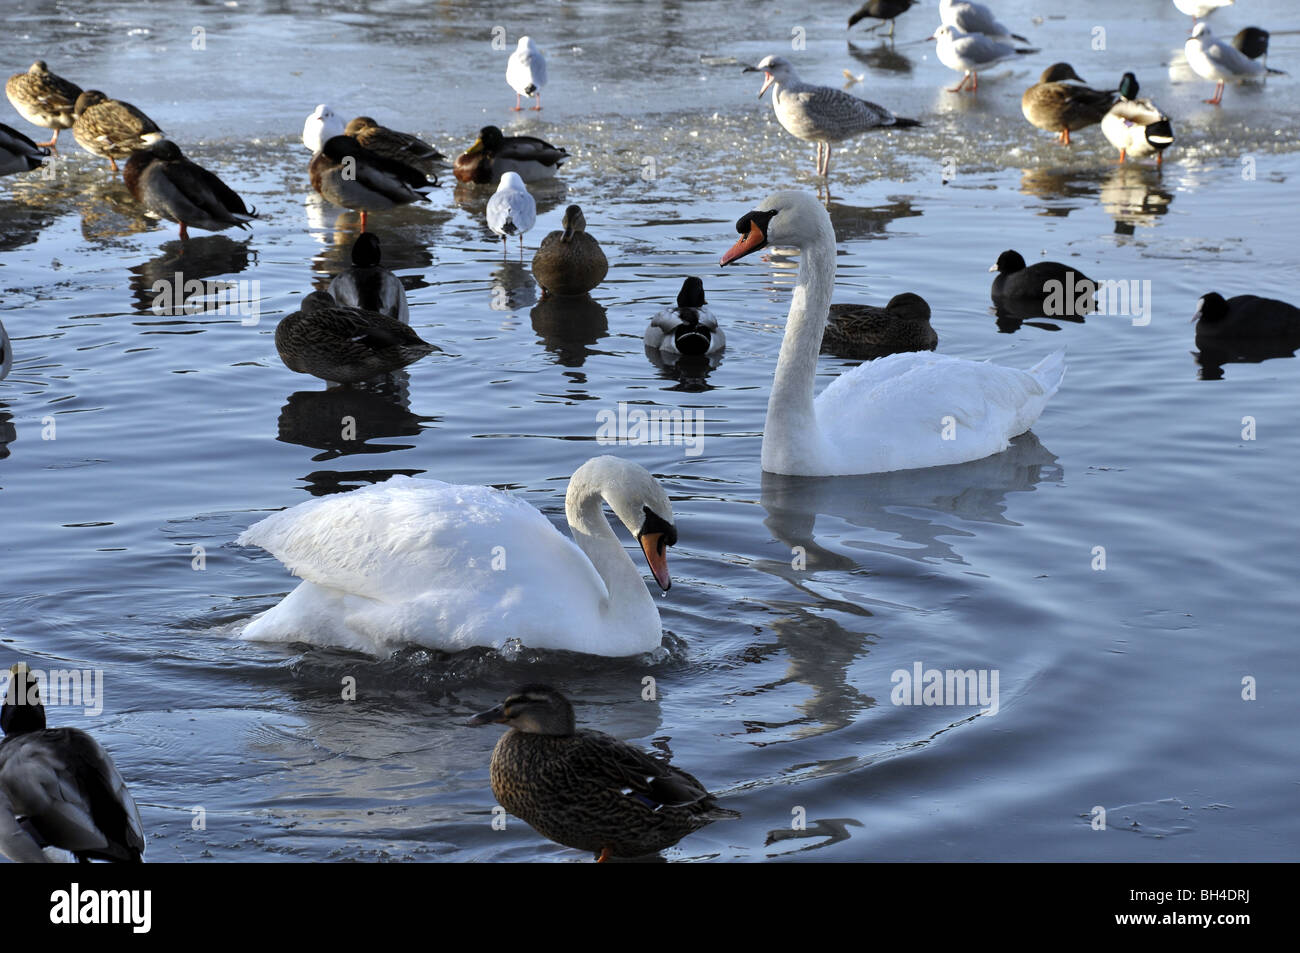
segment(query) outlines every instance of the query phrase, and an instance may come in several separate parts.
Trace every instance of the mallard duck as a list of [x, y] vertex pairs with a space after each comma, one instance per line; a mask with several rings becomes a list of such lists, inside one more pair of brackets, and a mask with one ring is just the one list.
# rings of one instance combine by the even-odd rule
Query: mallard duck
[[186, 158], [176, 144], [164, 139], [133, 153], [127, 163], [123, 175], [124, 182], [134, 198], [153, 215], [179, 224], [181, 240], [188, 239], [188, 226], [219, 232], [230, 227], [249, 228], [247, 223], [257, 218], [256, 209], [249, 209], [241, 198], [216, 175]]
[[1102, 133], [1121, 152], [1119, 161], [1123, 163], [1128, 155], [1138, 158], [1156, 155], [1158, 164], [1162, 164], [1163, 151], [1175, 141], [1170, 119], [1149, 99], [1138, 99], [1139, 85], [1135, 75], [1130, 72], [1124, 74], [1119, 87], [1121, 99], [1106, 113], [1101, 122]]
[[677, 297], [676, 307], [663, 310], [653, 317], [644, 335], [644, 347], [661, 352], [666, 357], [711, 355], [725, 349], [725, 334], [718, 326], [716, 318], [707, 307], [702, 279], [688, 276], [684, 281]]
[[132, 153], [164, 138], [164, 134], [155, 122], [132, 104], [108, 98], [99, 90], [86, 90], [77, 98], [75, 108], [76, 121], [73, 127], [73, 134], [77, 141], [86, 151], [109, 160], [112, 171], [118, 171], [116, 160], [129, 158]]
[[300, 310], [284, 317], [276, 328], [275, 343], [282, 360], [293, 371], [312, 375], [331, 383], [354, 384], [403, 368], [440, 349], [422, 340], [416, 332], [398, 319], [372, 311], [340, 305], [328, 292], [314, 292], [304, 297]]
[[1194, 318], [1198, 343], [1210, 338], [1270, 338], [1287, 341], [1300, 341], [1300, 308], [1279, 300], [1250, 295], [1239, 295], [1227, 300], [1217, 292], [1210, 292], [1200, 298]]
[[913, 293], [895, 295], [883, 308], [861, 304], [831, 304], [828, 323], [823, 333], [821, 352], [847, 359], [871, 360], [895, 353], [915, 351], [934, 351], [939, 339], [930, 324], [931, 309], [923, 298]]
[[446, 157], [431, 145], [411, 134], [394, 130], [380, 125], [373, 119], [367, 116], [359, 116], [349, 121], [343, 133], [354, 138], [364, 147], [383, 157], [404, 163], [428, 174], [432, 174], [437, 164]]
[[1269, 69], [1264, 62], [1250, 58], [1231, 44], [1216, 38], [1205, 22], [1197, 24], [1185, 44], [1185, 54], [1188, 64], [1196, 74], [1207, 80], [1215, 80], [1217, 84], [1214, 96], [1204, 102], [1217, 106], [1221, 104], [1226, 81], [1259, 77], [1280, 71]]
[[312, 158], [309, 169], [311, 184], [318, 193], [337, 206], [361, 211], [361, 231], [365, 230], [367, 213], [417, 201], [427, 201], [427, 192], [437, 185], [436, 179], [432, 183], [418, 170], [409, 165], [377, 154], [365, 148], [354, 138], [343, 135], [330, 138]]
[[9, 373], [11, 369], [13, 361], [13, 356], [11, 343], [4, 326], [0, 321], [0, 380], [3, 380]]
[[0, 743], [0, 851], [16, 862], [47, 862], [46, 846], [67, 851], [83, 862], [93, 859], [140, 863], [146, 846], [138, 809], [110, 756], [89, 734], [74, 728], [48, 728], [37, 680], [23, 662], [11, 667], [11, 681], [0, 716], [0, 726], [5, 736]]
[[37, 60], [26, 72], [15, 74], [7, 80], [5, 90], [10, 102], [24, 119], [36, 126], [53, 130], [53, 136], [49, 141], [37, 145], [55, 148], [60, 130], [72, 128], [75, 122], [75, 105], [82, 91], [79, 86], [49, 71], [45, 62]]
[[[995, 304], [1011, 302], [1017, 305], [1017, 310], [1023, 310], [1026, 303], [1044, 304], [1050, 301], [1061, 302], [1060, 316], [1075, 315], [1080, 295], [1087, 295], [1086, 301], [1090, 301], [1098, 286], [1095, 282], [1073, 267], [1057, 262], [1045, 261], [1028, 267], [1022, 255], [1012, 249], [1002, 253], [989, 271], [998, 273], [992, 284], [991, 297]], [[1083, 309], [1086, 313], [1092, 310], [1089, 304]]]
[[579, 205], [569, 205], [564, 214], [561, 230], [551, 232], [543, 239], [532, 261], [532, 270], [535, 278], [545, 291], [553, 295], [564, 296], [585, 294], [600, 284], [607, 274], [608, 262], [598, 242], [587, 233], [585, 217]]
[[536, 203], [518, 174], [509, 171], [502, 176], [497, 190], [489, 200], [486, 209], [486, 219], [490, 229], [502, 238], [504, 255], [509, 236], [518, 235], [522, 255], [523, 236], [536, 222]]
[[525, 183], [554, 177], [559, 167], [570, 156], [565, 149], [556, 147], [538, 138], [527, 136], [506, 137], [497, 126], [486, 126], [481, 129], [475, 143], [454, 161], [454, 173], [457, 180], [468, 183], [495, 184], [506, 171], [516, 172]]
[[338, 304], [383, 314], [409, 324], [409, 309], [403, 285], [393, 272], [382, 266], [380, 241], [371, 233], [362, 233], [355, 241], [351, 251], [352, 266], [333, 279], [328, 290]]
[[44, 159], [50, 155], [50, 149], [35, 143], [23, 134], [0, 122], [0, 176], [29, 171], [41, 166]]
[[1100, 122], [1117, 100], [1116, 91], [1091, 89], [1083, 81], [1068, 63], [1056, 63], [1046, 69], [1037, 83], [1027, 89], [1022, 96], [1022, 112], [1028, 121], [1039, 128], [1057, 133], [1058, 141], [1067, 146], [1070, 142], [1070, 133]]
[[540, 91], [547, 81], [547, 71], [545, 58], [529, 36], [521, 36], [516, 49], [511, 55], [508, 61], [506, 75], [507, 82], [516, 92], [516, 104], [513, 111], [521, 111], [521, 96], [535, 97], [537, 103], [531, 108], [539, 112], [542, 108], [540, 101]]
[[885, 21], [889, 21], [889, 30], [887, 35], [893, 37], [895, 29], [895, 18], [905, 12], [919, 0], [867, 0], [849, 18], [848, 25], [850, 29], [863, 19], [870, 18], [880, 21], [867, 32], [873, 32], [883, 26]]
[[344, 135], [346, 126], [340, 116], [327, 104], [318, 104], [315, 110], [305, 120], [301, 139], [305, 146], [314, 154], [321, 151], [324, 143], [335, 136]]
[[590, 729], [577, 729], [573, 707], [561, 693], [546, 685], [528, 684], [511, 693], [501, 705], [472, 717], [469, 725], [504, 724], [510, 728], [494, 746], [490, 769], [491, 788], [500, 805], [549, 839], [568, 847], [592, 852], [600, 863], [610, 857], [631, 858], [657, 853], [717, 819], [740, 817], [739, 813], [722, 807], [695, 777], [608, 734]]

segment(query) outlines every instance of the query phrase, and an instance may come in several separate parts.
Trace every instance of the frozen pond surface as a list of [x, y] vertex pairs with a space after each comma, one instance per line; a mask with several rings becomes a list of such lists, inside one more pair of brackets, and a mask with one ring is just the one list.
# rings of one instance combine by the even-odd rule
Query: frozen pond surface
[[[1294, 860], [1300, 679], [1295, 659], [1300, 370], [1293, 358], [1202, 369], [1189, 320], [1207, 290], [1300, 300], [1297, 243], [1300, 107], [1294, 76], [1227, 91], [1222, 109], [1204, 105], [1213, 84], [1189, 78], [1180, 50], [1189, 24], [1166, 0], [1059, 1], [1000, 0], [999, 15], [1044, 52], [987, 72], [975, 97], [944, 92], [956, 81], [927, 44], [933, 5], [900, 17], [896, 47], [842, 26], [853, 4], [544, 2], [507, 21], [485, 3], [240, 3], [227, 5], [16, 3], [0, 45], [8, 74], [44, 57], [56, 72], [141, 106], [195, 159], [218, 172], [261, 212], [252, 234], [178, 236], [140, 216], [123, 186], [66, 134], [55, 172], [0, 180], [0, 316], [14, 341], [16, 367], [0, 387], [0, 663], [105, 670], [104, 714], [58, 709], [52, 719], [91, 730], [113, 754], [144, 814], [151, 861], [582, 859], [514, 821], [494, 832], [487, 760], [499, 730], [462, 725], [521, 681], [554, 681], [577, 703], [579, 721], [670, 753], [745, 816], [688, 837], [669, 859]], [[598, 412], [625, 401], [703, 413], [703, 454], [666, 444], [613, 449], [658, 474], [671, 493], [680, 531], [660, 657], [617, 661], [546, 654], [403, 652], [388, 660], [239, 642], [238, 628], [294, 585], [277, 561], [232, 541], [268, 511], [400, 473], [512, 487], [561, 525], [567, 475], [594, 453]], [[787, 260], [716, 267], [740, 216], [777, 188], [814, 188], [812, 147], [787, 136], [738, 64], [786, 54], [809, 81], [842, 84], [844, 69], [866, 76], [855, 92], [923, 122], [924, 128], [862, 137], [834, 150], [830, 210], [840, 243], [837, 300], [881, 303], [906, 290], [930, 301], [942, 352], [1022, 367], [1065, 345], [1070, 371], [1033, 432], [1001, 456], [942, 470], [818, 481], [763, 476], [758, 461], [765, 407], [794, 277]], [[337, 393], [282, 366], [273, 344], [274, 323], [342, 267], [356, 221], [312, 195], [299, 130], [317, 102], [424, 135], [452, 156], [486, 123], [541, 135], [575, 154], [557, 183], [535, 189], [540, 215], [522, 266], [483, 225], [486, 195], [447, 182], [429, 205], [373, 215], [371, 225], [408, 288], [413, 326], [446, 351], [412, 367], [402, 386]], [[1054, 60], [1067, 60], [1096, 87], [1131, 69], [1174, 120], [1178, 140], [1163, 168], [1120, 166], [1095, 126], [1063, 149], [1020, 117], [1019, 94]], [[1150, 323], [1097, 315], [1084, 322], [1000, 322], [989, 309], [987, 268], [1004, 248], [1073, 263], [1092, 277], [1149, 283]], [[526, 261], [569, 202], [579, 202], [611, 262], [593, 313], [578, 317], [539, 303]], [[688, 275], [700, 275], [729, 342], [723, 363], [702, 382], [680, 382], [645, 359], [640, 335]], [[1000, 709], [892, 705], [892, 672], [924, 668], [997, 670]], [[255, 282], [262, 320], [246, 326], [238, 315], [154, 313], [152, 282], [174, 274]], [[543, 112], [513, 113], [492, 28], [535, 37], [551, 58]], [[1300, 73], [1300, 15], [1286, 0], [1253, 0], [1210, 21], [1221, 35], [1251, 23], [1274, 30], [1272, 65]], [[355, 416], [362, 440], [340, 439], [341, 417]], [[1088, 829], [1094, 805], [1108, 808], [1108, 831]], [[823, 357], [821, 387], [848, 365]], [[357, 678], [357, 701], [339, 701], [346, 675]], [[191, 830], [192, 807], [206, 808], [207, 830]], [[1241, 700], [1245, 677], [1258, 679], [1258, 700]], [[2, 121], [35, 134], [11, 109]], [[797, 807], [809, 829], [791, 837]], [[660, 695], [641, 700], [647, 674]]]

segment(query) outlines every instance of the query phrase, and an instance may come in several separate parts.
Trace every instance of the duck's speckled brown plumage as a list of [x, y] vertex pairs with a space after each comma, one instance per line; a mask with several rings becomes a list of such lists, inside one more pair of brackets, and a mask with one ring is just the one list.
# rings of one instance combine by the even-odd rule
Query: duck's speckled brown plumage
[[49, 71], [45, 61], [37, 61], [25, 72], [15, 74], [7, 80], [5, 90], [10, 102], [24, 119], [36, 126], [53, 130], [54, 134], [50, 141], [39, 145], [52, 147], [56, 144], [59, 131], [72, 128], [75, 121], [75, 104], [82, 91], [79, 86]]
[[348, 384], [357, 383], [400, 369], [440, 349], [422, 340], [416, 332], [400, 321], [379, 313], [340, 305], [326, 292], [314, 292], [303, 299], [301, 310], [283, 318], [277, 327], [275, 338], [277, 350], [285, 364], [295, 372], [310, 374], [327, 381]]
[[562, 223], [564, 229], [551, 232], [543, 239], [532, 261], [533, 276], [548, 294], [560, 296], [580, 295], [591, 291], [607, 276], [608, 262], [598, 242], [585, 232], [586, 222], [580, 206], [572, 205], [567, 208]]
[[418, 169], [427, 175], [433, 172], [436, 165], [446, 157], [429, 144], [411, 134], [390, 129], [380, 125], [371, 117], [360, 116], [350, 120], [345, 129], [345, 134], [354, 138], [365, 148], [378, 155], [404, 163]]
[[1087, 87], [1067, 63], [1057, 63], [1045, 70], [1039, 82], [1028, 88], [1022, 96], [1022, 112], [1028, 121], [1039, 128], [1058, 133], [1058, 137], [1068, 145], [1069, 133], [1100, 122], [1118, 99], [1118, 93], [1110, 90], [1098, 90]]
[[905, 292], [892, 298], [885, 307], [856, 304], [832, 304], [821, 347], [821, 352], [848, 359], [871, 360], [899, 352], [935, 350], [939, 338], [930, 324], [930, 307], [920, 296]]
[[492, 789], [501, 806], [546, 837], [568, 847], [616, 857], [637, 857], [661, 851], [715, 820], [740, 815], [720, 807], [695, 777], [614, 737], [598, 731], [574, 728], [573, 708], [561, 694], [546, 686], [531, 685], [515, 690], [503, 705], [474, 719], [474, 724], [518, 722], [524, 704], [544, 706], [552, 722], [511, 728], [494, 747], [490, 771]]
[[156, 123], [132, 104], [108, 98], [99, 90], [87, 90], [78, 97], [75, 109], [77, 118], [73, 128], [73, 134], [79, 144], [89, 153], [108, 159], [113, 170], [117, 171], [116, 160], [129, 158], [131, 154], [163, 138], [163, 133]]
[[454, 174], [457, 180], [465, 183], [496, 184], [505, 172], [515, 171], [527, 183], [554, 177], [560, 166], [569, 156], [566, 150], [552, 145], [539, 138], [527, 136], [506, 137], [497, 126], [482, 127], [474, 144], [454, 161]]

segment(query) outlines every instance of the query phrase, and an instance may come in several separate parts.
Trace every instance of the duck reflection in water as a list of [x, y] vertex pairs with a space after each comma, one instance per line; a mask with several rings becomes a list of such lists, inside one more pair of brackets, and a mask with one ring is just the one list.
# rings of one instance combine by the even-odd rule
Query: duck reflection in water
[[383, 443], [373, 442], [398, 437], [414, 437], [441, 418], [417, 415], [410, 410], [409, 377], [407, 371], [397, 371], [371, 381], [346, 387], [332, 387], [317, 391], [301, 391], [291, 394], [279, 414], [277, 439], [282, 442], [308, 447], [322, 451], [311, 458], [315, 461], [326, 461], [349, 455], [372, 454], [411, 449], [413, 442]]
[[547, 352], [555, 355], [556, 362], [566, 367], [581, 367], [590, 355], [603, 353], [592, 347], [609, 334], [608, 322], [605, 308], [588, 295], [543, 298], [530, 312], [532, 326]]
[[156, 256], [129, 269], [134, 310], [166, 316], [177, 316], [214, 311], [232, 315], [243, 321], [254, 318], [260, 305], [258, 282], [213, 281], [220, 276], [241, 274], [257, 263], [257, 254], [249, 248], [249, 240], [237, 241], [223, 235], [192, 237], [187, 241], [175, 239], [162, 243]]

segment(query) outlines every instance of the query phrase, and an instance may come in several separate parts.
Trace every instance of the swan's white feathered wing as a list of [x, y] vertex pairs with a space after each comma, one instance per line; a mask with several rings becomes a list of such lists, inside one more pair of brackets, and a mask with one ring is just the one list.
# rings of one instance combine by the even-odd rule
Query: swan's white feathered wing
[[[826, 475], [870, 473], [944, 465], [977, 459], [1006, 449], [1011, 438], [1030, 429], [1060, 385], [1065, 369], [1063, 349], [1049, 356], [1028, 371], [928, 352], [905, 352], [870, 361], [835, 379], [815, 400], [818, 427], [826, 439]], [[946, 428], [953, 439], [944, 439]]]
[[396, 476], [384, 483], [299, 504], [260, 521], [241, 534], [237, 543], [265, 548], [304, 582], [285, 599], [246, 627], [242, 638], [263, 641], [299, 641], [381, 653], [407, 643], [454, 652], [472, 646], [500, 646], [513, 637], [533, 648], [558, 648], [604, 655], [632, 654], [601, 629], [600, 608], [609, 598], [606, 586], [585, 554], [532, 506], [510, 494], [489, 488]]

